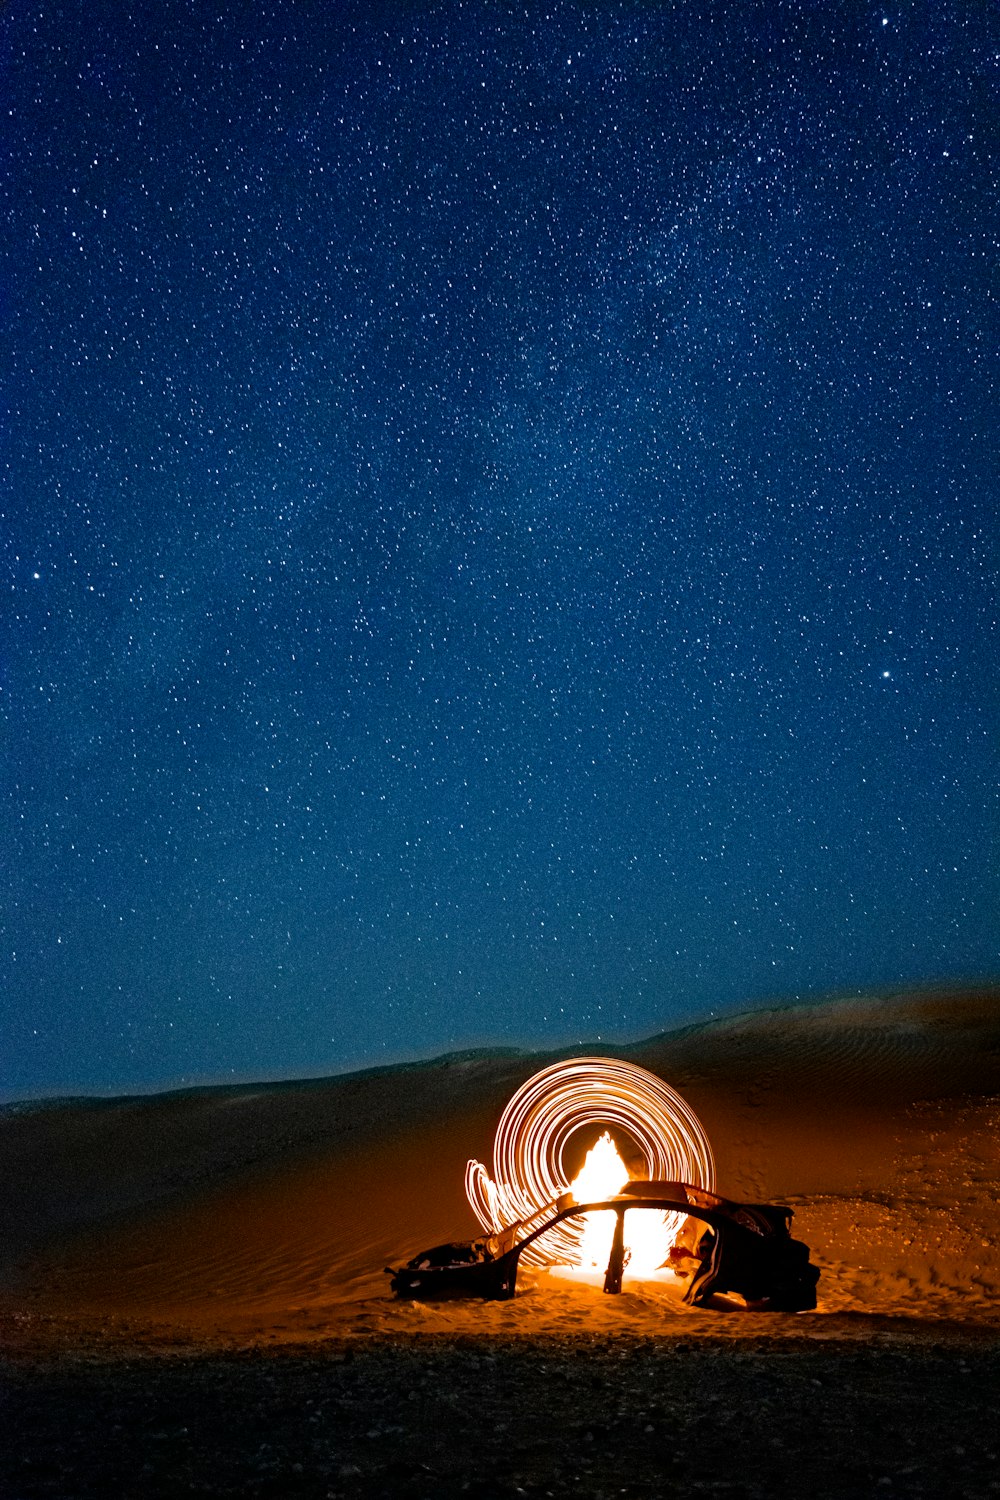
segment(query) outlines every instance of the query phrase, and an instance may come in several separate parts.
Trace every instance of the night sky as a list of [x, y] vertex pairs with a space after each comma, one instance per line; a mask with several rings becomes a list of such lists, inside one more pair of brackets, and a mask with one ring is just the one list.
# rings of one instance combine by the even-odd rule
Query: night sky
[[663, 3], [191, 3], [9, 2], [0, 17], [5, 117], [3, 544], [3, 945], [0, 979], [2, 1097], [323, 1073], [471, 1046], [616, 1041], [771, 1001], [997, 977], [997, 322], [986, 292], [997, 254], [997, 10], [985, 3]]

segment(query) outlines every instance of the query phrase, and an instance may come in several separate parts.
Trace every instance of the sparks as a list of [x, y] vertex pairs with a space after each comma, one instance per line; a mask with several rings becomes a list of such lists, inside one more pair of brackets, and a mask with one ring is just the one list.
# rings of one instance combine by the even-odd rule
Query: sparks
[[[596, 1188], [598, 1198], [613, 1196], [630, 1176], [610, 1132], [617, 1127], [634, 1142], [644, 1162], [644, 1175], [655, 1180], [684, 1181], [710, 1190], [714, 1188], [714, 1161], [705, 1132], [687, 1102], [654, 1074], [631, 1064], [607, 1058], [580, 1058], [553, 1065], [530, 1078], [510, 1100], [497, 1128], [493, 1178], [478, 1160], [467, 1163], [466, 1192], [482, 1227], [490, 1234], [534, 1216], [566, 1192], [584, 1202]], [[582, 1216], [562, 1224], [524, 1252], [529, 1263], [580, 1266], [591, 1260], [584, 1247], [589, 1225]], [[580, 1131], [596, 1125], [606, 1132], [608, 1147], [600, 1139], [572, 1185], [563, 1157], [568, 1144]], [[658, 1227], [655, 1265], [661, 1264], [676, 1226], [663, 1219]], [[639, 1247], [635, 1247], [633, 1269], [639, 1269]]]

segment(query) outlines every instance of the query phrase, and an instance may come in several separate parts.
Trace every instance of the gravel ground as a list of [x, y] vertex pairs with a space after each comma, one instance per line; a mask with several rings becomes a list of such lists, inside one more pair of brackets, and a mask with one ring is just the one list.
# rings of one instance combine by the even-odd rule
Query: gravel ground
[[450, 1339], [299, 1346], [225, 1353], [86, 1350], [0, 1365], [0, 1493], [8, 1500], [36, 1497], [174, 1497], [187, 1495], [437, 1500], [451, 1496], [659, 1496], [691, 1491], [753, 1497], [996, 1496], [1000, 1491], [1000, 1339], [931, 1330], [919, 1338], [884, 1332], [852, 1337]]

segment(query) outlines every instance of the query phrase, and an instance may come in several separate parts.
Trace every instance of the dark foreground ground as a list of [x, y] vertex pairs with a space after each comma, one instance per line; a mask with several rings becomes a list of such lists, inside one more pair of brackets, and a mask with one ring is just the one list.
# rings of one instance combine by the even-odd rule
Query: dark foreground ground
[[450, 1496], [656, 1496], [707, 1491], [734, 1497], [989, 1496], [1000, 1494], [1000, 1339], [941, 1328], [916, 1335], [875, 1326], [859, 1335], [642, 1339], [424, 1340], [407, 1343], [339, 1344], [226, 1353], [81, 1351], [0, 1366], [0, 1493], [5, 1497], [172, 1497], [188, 1495], [438, 1500]]

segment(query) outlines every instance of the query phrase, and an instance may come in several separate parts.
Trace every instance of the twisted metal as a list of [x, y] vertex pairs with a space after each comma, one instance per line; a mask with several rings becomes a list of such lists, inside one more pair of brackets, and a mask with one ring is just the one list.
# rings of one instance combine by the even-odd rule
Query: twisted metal
[[[513, 1095], [499, 1122], [494, 1149], [493, 1179], [481, 1162], [469, 1160], [466, 1171], [466, 1190], [470, 1205], [488, 1234], [535, 1217], [569, 1187], [570, 1182], [563, 1153], [571, 1137], [586, 1126], [621, 1127], [635, 1142], [644, 1159], [646, 1177], [657, 1180], [683, 1181], [712, 1191], [715, 1183], [714, 1159], [705, 1131], [687, 1102], [657, 1076], [632, 1064], [608, 1058], [586, 1057], [554, 1064], [533, 1076]], [[580, 1264], [583, 1219], [566, 1221], [526, 1250], [523, 1257], [534, 1264]], [[682, 1216], [666, 1216], [679, 1224]]]

